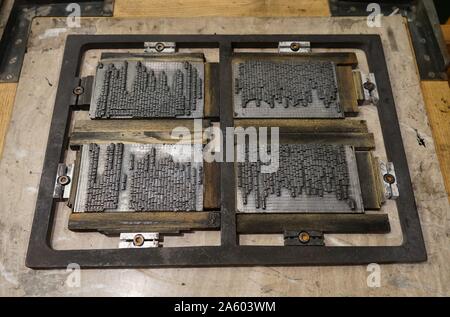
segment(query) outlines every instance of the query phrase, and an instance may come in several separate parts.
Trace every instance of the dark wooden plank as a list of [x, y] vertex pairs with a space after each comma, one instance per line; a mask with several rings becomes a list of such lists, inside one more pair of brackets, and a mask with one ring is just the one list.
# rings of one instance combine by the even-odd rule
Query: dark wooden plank
[[339, 120], [333, 119], [292, 119], [289, 118], [285, 119], [235, 119], [234, 122], [236, 127], [241, 127], [245, 128], [250, 127], [279, 127], [279, 133], [320, 133], [325, 132], [332, 133], [367, 133], [368, 129], [366, 121], [362, 120], [350, 119]]
[[355, 67], [357, 66], [358, 62], [357, 58], [355, 53], [351, 52], [335, 52], [313, 53], [291, 54], [287, 53], [283, 54], [273, 53], [261, 53], [254, 52], [250, 53], [235, 53], [233, 56], [233, 62], [240, 62], [246, 60], [261, 60], [284, 61], [288, 60], [307, 61], [331, 61], [338, 65], [345, 65]]
[[358, 103], [356, 91], [353, 78], [353, 74], [351, 66], [336, 66], [336, 72], [338, 87], [339, 97], [341, 106], [347, 116], [356, 116], [358, 112]]
[[356, 151], [355, 153], [357, 164], [358, 173], [362, 195], [363, 203], [365, 209], [380, 209], [382, 204], [382, 200], [380, 196], [380, 189], [381, 183], [380, 179], [376, 176], [374, 168], [374, 163], [371, 152], [363, 151]]
[[220, 210], [220, 172], [221, 174], [220, 164], [216, 162], [209, 163], [205, 161], [203, 166], [204, 178], [204, 200], [203, 204], [204, 210]]
[[[90, 132], [112, 132], [135, 131], [151, 131], [162, 132], [171, 131], [176, 127], [182, 126], [187, 128], [192, 132], [194, 128], [194, 121], [191, 119], [157, 119], [147, 120], [125, 119], [110, 119], [108, 120], [79, 120], [75, 121], [72, 131], [72, 133]], [[202, 123], [204, 127], [209, 126], [209, 121], [204, 119]]]
[[218, 118], [219, 116], [219, 70], [219, 63], [205, 63], [205, 85], [204, 83], [205, 90], [205, 94], [204, 92], [205, 97], [204, 114], [205, 118]]
[[374, 135], [371, 133], [280, 133], [279, 138], [279, 143], [294, 144], [340, 144], [353, 146], [357, 150], [365, 151], [369, 150], [373, 150], [375, 147]]
[[121, 60], [125, 59], [130, 60], [143, 60], [141, 59], [149, 60], [152, 62], [180, 62], [184, 61], [193, 62], [204, 62], [205, 58], [203, 53], [172, 53], [174, 54], [158, 53], [146, 54], [123, 52], [103, 52], [101, 56], [101, 61], [108, 62], [106, 61]]
[[374, 156], [375, 155], [371, 155], [371, 156], [373, 171], [375, 179], [375, 183], [378, 184], [377, 189], [377, 193], [380, 201], [383, 203], [386, 201], [385, 192], [385, 190], [381, 173], [380, 162], [379, 158]]
[[220, 227], [220, 212], [155, 212], [94, 212], [72, 213], [69, 218], [68, 228], [73, 231], [97, 231], [110, 234], [129, 232], [176, 232], [188, 230], [217, 229]]
[[390, 226], [387, 214], [311, 214], [289, 213], [241, 213], [237, 215], [237, 231], [241, 234], [269, 234], [282, 233], [286, 230], [314, 230], [321, 231], [325, 233], [386, 233], [390, 232]]
[[362, 85], [362, 77], [360, 72], [359, 71], [355, 71], [354, 73], [353, 71], [353, 82], [355, 90], [357, 100], [358, 104], [362, 104], [365, 100], [365, 97]]
[[71, 186], [70, 195], [67, 203], [68, 207], [72, 208], [74, 206], [78, 184], [79, 176], [80, 172], [81, 158], [82, 154], [82, 150], [80, 147], [80, 150], [76, 151], [76, 157], [74, 163], [74, 167], [73, 174], [71, 182]]
[[[194, 131], [194, 121], [191, 119], [178, 119], [174, 120], [76, 120], [70, 136], [70, 146], [91, 143], [108, 143], [112, 141], [116, 142], [131, 143], [173, 143], [184, 142], [182, 143], [201, 142], [205, 144], [206, 140], [203, 136], [202, 131]], [[186, 136], [182, 139], [178, 138], [172, 138], [171, 133], [176, 127], [185, 127], [191, 131], [191, 136]], [[202, 120], [202, 127], [205, 128], [209, 125], [209, 120]]]

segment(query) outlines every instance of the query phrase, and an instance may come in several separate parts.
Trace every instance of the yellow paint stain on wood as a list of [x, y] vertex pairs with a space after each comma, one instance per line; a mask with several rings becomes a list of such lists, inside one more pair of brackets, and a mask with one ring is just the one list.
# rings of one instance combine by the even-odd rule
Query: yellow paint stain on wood
[[11, 115], [14, 103], [15, 95], [16, 95], [17, 83], [1, 83], [0, 86], [0, 159], [2, 154], [6, 135]]
[[132, 0], [115, 0], [114, 17], [198, 17], [203, 16], [250, 17], [283, 17], [306, 16], [330, 16], [330, 12], [328, 4], [328, 0], [226, 0], [155, 0], [150, 1]]
[[447, 25], [441, 25], [441, 28], [444, 39], [446, 44], [449, 51], [450, 53], [450, 24], [445, 24]]
[[421, 84], [428, 116], [431, 126], [436, 149], [440, 164], [449, 200], [450, 202], [450, 88], [448, 82], [444, 81], [422, 81]]
[[444, 41], [445, 40], [447, 44], [450, 44], [450, 24], [444, 24], [446, 25], [441, 25], [441, 29], [444, 37]]

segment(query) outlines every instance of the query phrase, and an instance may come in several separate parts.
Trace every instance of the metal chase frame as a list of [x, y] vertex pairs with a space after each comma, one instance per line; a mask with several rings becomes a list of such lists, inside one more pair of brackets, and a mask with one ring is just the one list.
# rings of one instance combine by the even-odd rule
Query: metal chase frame
[[[400, 263], [425, 261], [427, 257], [398, 120], [381, 40], [378, 35], [110, 35], [69, 35], [67, 39], [45, 157], [26, 261], [28, 267], [37, 269], [64, 268], [70, 263], [77, 263], [83, 268], [158, 267], [171, 267], [279, 265], [354, 265], [372, 263]], [[388, 160], [395, 165], [400, 196], [396, 201], [404, 242], [399, 246], [362, 246], [342, 247], [332, 246], [314, 247], [280, 246], [242, 246], [238, 244], [235, 188], [233, 163], [221, 163], [221, 206], [220, 215], [221, 245], [209, 246], [126, 249], [54, 250], [51, 246], [51, 237], [56, 203], [52, 196], [57, 167], [63, 158], [68, 145], [68, 133], [72, 110], [70, 104], [74, 82], [78, 77], [83, 55], [87, 50], [94, 49], [142, 48], [144, 42], [175, 41], [178, 48], [218, 48], [220, 52], [220, 126], [224, 133], [226, 127], [233, 125], [231, 56], [234, 48], [277, 48], [279, 41], [309, 41], [312, 48], [337, 48], [362, 49], [366, 54], [370, 70], [377, 79], [380, 99], [378, 110]]]

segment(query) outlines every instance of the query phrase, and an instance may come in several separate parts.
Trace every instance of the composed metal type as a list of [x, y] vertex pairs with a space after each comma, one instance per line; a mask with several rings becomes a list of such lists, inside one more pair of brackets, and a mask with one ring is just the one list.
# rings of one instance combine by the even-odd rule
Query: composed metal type
[[331, 62], [314, 61], [302, 62], [289, 61], [281, 62], [253, 60], [233, 64], [234, 88], [234, 109], [236, 117], [281, 117], [320, 118], [324, 117], [335, 118], [340, 118], [344, 116], [340, 104], [337, 83], [335, 65]]
[[246, 146], [246, 153], [245, 162], [237, 163], [237, 208], [239, 212], [299, 212], [318, 213], [341, 212], [363, 212], [363, 206], [354, 150], [350, 146], [336, 145], [292, 144], [281, 144], [279, 150], [279, 167], [275, 172], [265, 173], [260, 169], [266, 165], [259, 160], [250, 161], [250, 150]]
[[201, 145], [180, 144], [123, 144], [119, 143], [105, 144], [96, 144], [83, 145], [76, 199], [73, 212], [155, 211], [201, 211], [203, 207], [203, 173], [202, 162], [191, 162], [192, 151], [198, 151], [197, 156], [201, 156]]
[[[66, 43], [58, 89], [48, 141], [26, 261], [28, 267], [39, 269], [48, 268], [66, 268], [69, 263], [77, 263], [83, 268], [156, 267], [187, 266], [302, 265], [356, 265], [372, 263], [405, 263], [426, 261], [427, 256], [412, 186], [381, 39], [379, 35], [214, 35], [68, 35]], [[53, 218], [57, 200], [53, 199], [53, 189], [58, 166], [67, 148], [67, 134], [72, 110], [77, 109], [70, 106], [74, 79], [80, 75], [83, 54], [90, 49], [141, 49], [144, 42], [177, 42], [177, 48], [193, 48], [198, 49], [215, 48], [219, 49], [220, 77], [219, 85], [220, 101], [220, 128], [226, 134], [226, 128], [234, 126], [232, 56], [234, 49], [276, 49], [280, 41], [309, 41], [312, 48], [341, 49], [361, 49], [367, 56], [369, 71], [376, 76], [381, 105], [377, 109], [386, 151], [387, 159], [395, 165], [400, 197], [395, 201], [403, 236], [402, 244], [397, 246], [331, 246], [315, 247], [279, 246], [241, 246], [238, 241], [236, 203], [236, 183], [234, 162], [221, 162], [220, 183], [221, 208], [220, 216], [221, 245], [215, 246], [132, 249], [53, 250], [50, 239], [53, 229]], [[291, 228], [291, 230], [301, 230], [305, 228]], [[225, 136], [225, 149], [228, 142]]]
[[204, 64], [200, 62], [181, 62], [149, 61], [144, 59], [139, 61], [131, 60], [102, 61], [98, 64], [95, 79], [91, 105], [89, 114], [92, 119], [119, 118], [158, 118], [162, 117], [175, 118], [201, 118], [203, 114], [203, 92]]

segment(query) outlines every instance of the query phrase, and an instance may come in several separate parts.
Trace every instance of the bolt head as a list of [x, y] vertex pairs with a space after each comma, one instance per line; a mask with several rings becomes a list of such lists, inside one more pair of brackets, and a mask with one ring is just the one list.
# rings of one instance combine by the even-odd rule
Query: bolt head
[[133, 245], [136, 246], [140, 247], [144, 245], [145, 240], [144, 236], [142, 234], [138, 234], [134, 236], [133, 241]]
[[304, 231], [302, 231], [301, 233], [300, 231], [298, 238], [301, 243], [308, 243], [310, 241], [310, 237], [309, 233], [308, 233]]
[[391, 174], [387, 173], [389, 174], [385, 174], [383, 177], [384, 181], [385, 181], [390, 184], [396, 183], [395, 182], [395, 177]]
[[363, 86], [363, 87], [369, 91], [373, 91], [376, 87], [375, 84], [369, 81], [368, 81], [364, 83]]
[[298, 51], [300, 48], [300, 43], [296, 42], [292, 42], [294, 43], [291, 43], [290, 48], [292, 51]]
[[80, 86], [78, 86], [74, 88], [73, 93], [76, 95], [80, 95], [84, 92], [84, 88]]
[[70, 177], [69, 177], [65, 175], [62, 175], [58, 177], [57, 181], [59, 184], [64, 186], [69, 184], [70, 182]]
[[157, 52], [161, 52], [165, 49], [165, 45], [163, 43], [159, 42], [160, 43], [156, 43], [155, 48], [155, 49]]

